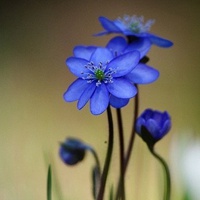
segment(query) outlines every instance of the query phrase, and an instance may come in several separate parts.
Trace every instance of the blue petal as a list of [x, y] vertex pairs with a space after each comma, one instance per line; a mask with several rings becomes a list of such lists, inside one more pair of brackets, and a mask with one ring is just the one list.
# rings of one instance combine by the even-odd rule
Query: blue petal
[[110, 40], [106, 46], [107, 48], [113, 52], [115, 56], [116, 56], [115, 54], [120, 55], [123, 51], [127, 45], [127, 42], [125, 38], [118, 36], [116, 37], [115, 37]]
[[127, 75], [126, 74], [126, 78], [128, 78], [131, 82], [139, 84], [146, 84], [151, 83], [158, 79], [159, 75], [159, 71], [147, 65], [140, 63]]
[[110, 62], [107, 67], [107, 69], [112, 68], [112, 69], [116, 69], [116, 73], [113, 74], [113, 77], [118, 77], [126, 75], [128, 73], [133, 70], [136, 65], [138, 64], [140, 57], [140, 55], [138, 51], [132, 51], [134, 52], [130, 52], [117, 57]]
[[137, 90], [135, 86], [125, 79], [123, 78], [115, 78], [113, 81], [113, 83], [107, 84], [107, 88], [110, 93], [115, 96], [119, 98], [130, 98], [134, 97], [137, 93]]
[[90, 60], [96, 65], [99, 65], [99, 63], [102, 63], [103, 65], [108, 64], [106, 63], [113, 59], [113, 55], [112, 52], [107, 49], [107, 48], [100, 47], [96, 49], [92, 55]]
[[90, 62], [86, 60], [81, 58], [71, 57], [66, 60], [66, 64], [71, 72], [76, 76], [78, 77], [82, 77], [83, 76], [83, 72], [87, 72], [85, 73], [89, 72], [89, 71], [85, 66]]
[[100, 18], [99, 16], [99, 20], [103, 28], [109, 32], [120, 32], [120, 29], [113, 23], [114, 22], [105, 17], [101, 16]]
[[65, 101], [70, 102], [78, 100], [84, 91], [88, 86], [87, 80], [86, 82], [85, 80], [78, 78], [80, 79], [75, 80], [68, 88], [66, 92], [65, 92], [63, 96], [65, 100]]
[[107, 109], [109, 102], [109, 95], [108, 90], [107, 90], [105, 85], [103, 84], [102, 84], [98, 86], [95, 91], [91, 98], [90, 103], [90, 109], [92, 114], [97, 115], [101, 114], [102, 113]]
[[140, 118], [137, 118], [136, 125], [135, 129], [138, 134], [141, 135], [141, 127], [145, 125], [145, 121], [142, 117], [138, 117]]
[[86, 89], [84, 91], [80, 97], [77, 105], [78, 109], [82, 109], [86, 104], [89, 100], [93, 93], [96, 87], [96, 83], [94, 82], [92, 83], [90, 83]]
[[[128, 29], [126, 25], [119, 20], [117, 19], [112, 22], [117, 26], [115, 27], [117, 27], [122, 31], [120, 32], [124, 32], [123, 33], [127, 31]], [[132, 33], [132, 32], [131, 31], [131, 33]]]
[[104, 31], [94, 34], [94, 36], [101, 36], [111, 33], [107, 31]]
[[116, 96], [111, 95], [110, 98], [110, 105], [115, 108], [119, 108], [123, 107], [127, 105], [129, 101], [129, 99], [125, 99], [114, 97]]
[[76, 46], [73, 51], [75, 57], [82, 58], [88, 60], [90, 60], [90, 58], [92, 54], [96, 49], [98, 47], [92, 46]]
[[168, 48], [166, 47], [170, 47], [174, 44], [172, 42], [168, 40], [157, 36], [152, 34], [148, 34], [150, 40], [153, 44], [158, 46], [161, 47]]
[[159, 138], [160, 132], [160, 128], [155, 120], [151, 119], [150, 119], [146, 121], [146, 125], [145, 125], [148, 130], [155, 140], [156, 139], [161, 139]]
[[150, 49], [152, 44], [151, 43], [149, 39], [147, 38], [138, 38], [137, 40], [129, 44], [125, 50], [124, 53], [129, 52], [134, 50], [138, 50], [140, 53], [140, 59], [144, 57], [148, 52]]
[[168, 133], [171, 128], [171, 120], [169, 119], [168, 121], [167, 119], [160, 130], [161, 134], [162, 133], [161, 137], [162, 137]]

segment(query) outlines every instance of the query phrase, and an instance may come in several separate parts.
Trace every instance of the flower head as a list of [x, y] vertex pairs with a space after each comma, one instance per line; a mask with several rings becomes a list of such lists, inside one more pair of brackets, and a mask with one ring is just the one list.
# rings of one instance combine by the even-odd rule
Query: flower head
[[136, 34], [148, 32], [153, 24], [154, 24], [155, 20], [152, 19], [148, 20], [145, 24], [144, 19], [144, 17], [142, 16], [138, 17], [135, 15], [131, 16], [127, 15], [124, 15], [122, 18], [120, 17], [115, 21], [119, 23], [119, 27], [121, 25], [125, 30], [126, 28], [128, 32], [128, 29], [131, 33], [135, 33]]
[[76, 139], [70, 138], [69, 138], [63, 143], [61, 143], [59, 153], [60, 157], [65, 164], [70, 165], [74, 165], [83, 160], [85, 155], [85, 151], [87, 148], [87, 146], [85, 145], [80, 141]]
[[113, 33], [120, 33], [128, 37], [130, 41], [134, 41], [138, 39], [140, 39], [140, 41], [144, 39], [148, 39], [151, 43], [160, 47], [169, 47], [173, 45], [174, 44], [170, 41], [166, 39], [160, 37], [156, 35], [150, 33], [149, 31], [151, 27], [154, 22], [154, 20], [148, 20], [145, 24], [143, 16], [139, 17], [135, 16], [124, 15], [124, 17], [122, 18], [118, 18], [114, 20], [110, 20], [107, 18], [102, 16], [98, 18], [102, 26], [105, 30], [104, 32], [99, 32], [101, 33], [95, 34], [98, 36]]
[[152, 147], [153, 145], [167, 134], [171, 127], [171, 119], [168, 113], [166, 112], [154, 111], [150, 109], [146, 109], [138, 118], [136, 122], [136, 131], [142, 138], [147, 144], [147, 145]]
[[79, 110], [84, 107], [90, 99], [90, 109], [92, 114], [97, 115], [102, 113], [108, 108], [109, 102], [112, 106], [110, 99], [111, 96], [118, 98], [127, 99], [134, 97], [138, 91], [135, 87], [125, 76], [129, 73], [135, 68], [138, 63], [140, 59], [140, 53], [137, 51], [132, 51], [118, 56], [114, 56], [112, 52], [106, 48], [98, 47], [95, 48], [91, 47], [85, 47], [79, 46], [74, 48], [74, 56], [67, 59], [66, 63], [70, 70], [74, 75], [78, 77], [69, 87], [64, 95], [64, 99], [69, 102], [78, 100], [77, 106]]

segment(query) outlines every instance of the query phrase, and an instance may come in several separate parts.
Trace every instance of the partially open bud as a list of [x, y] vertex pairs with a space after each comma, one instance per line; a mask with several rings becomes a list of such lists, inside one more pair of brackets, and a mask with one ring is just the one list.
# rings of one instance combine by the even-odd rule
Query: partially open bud
[[147, 143], [148, 146], [153, 147], [155, 143], [164, 137], [169, 131], [171, 127], [171, 119], [168, 113], [169, 112], [166, 112], [154, 111], [150, 109], [146, 109], [138, 118], [136, 121], [136, 132], [137, 132], [139, 136], [141, 136], [143, 140]]

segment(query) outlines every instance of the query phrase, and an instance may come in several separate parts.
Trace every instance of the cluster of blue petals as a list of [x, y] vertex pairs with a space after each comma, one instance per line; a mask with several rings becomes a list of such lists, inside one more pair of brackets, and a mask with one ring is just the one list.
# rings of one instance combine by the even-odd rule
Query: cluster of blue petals
[[102, 27], [106, 30], [95, 35], [99, 36], [107, 34], [114, 33], [122, 34], [129, 37], [133, 37], [136, 39], [140, 39], [141, 41], [145, 39], [145, 40], [149, 40], [150, 43], [157, 46], [167, 48], [167, 47], [171, 47], [173, 44], [172, 42], [164, 38], [162, 38], [158, 36], [147, 31], [145, 32], [137, 32], [132, 30], [120, 20], [119, 19], [111, 20], [105, 17], [102, 16], [98, 18], [102, 26]]
[[171, 118], [167, 111], [162, 112], [155, 110], [155, 111], [151, 109], [146, 109], [138, 118], [136, 122], [136, 132], [141, 136], [143, 135], [142, 130], [142, 126], [144, 126], [148, 131], [151, 135], [153, 139], [155, 142], [159, 140], [165, 136], [169, 131], [171, 127]]
[[[113, 108], [120, 108], [127, 105], [130, 99], [134, 97], [137, 93], [137, 89], [134, 84], [148, 84], [153, 82], [159, 78], [159, 71], [148, 65], [140, 62], [146, 55], [149, 51], [153, 43], [154, 44], [164, 47], [168, 47], [173, 44], [169, 41], [146, 32], [137, 33], [131, 32], [124, 26], [120, 25], [120, 21], [116, 20], [112, 21], [104, 17], [100, 17], [99, 20], [106, 31], [105, 31], [96, 35], [101, 35], [111, 33], [121, 33], [128, 37], [117, 36], [111, 39], [105, 47], [91, 46], [76, 46], [73, 51], [73, 56], [66, 59], [66, 64], [70, 70], [77, 78], [68, 88], [64, 95], [65, 101], [70, 102], [77, 101], [77, 108], [82, 109], [89, 101], [91, 114], [98, 115], [104, 112], [110, 104]], [[143, 29], [145, 31], [145, 25]]]

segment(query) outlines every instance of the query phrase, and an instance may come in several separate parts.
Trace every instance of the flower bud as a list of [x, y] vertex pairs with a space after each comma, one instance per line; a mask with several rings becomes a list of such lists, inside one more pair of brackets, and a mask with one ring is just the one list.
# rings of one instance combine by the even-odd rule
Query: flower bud
[[61, 143], [59, 153], [60, 157], [65, 164], [70, 165], [74, 165], [83, 160], [85, 155], [85, 151], [87, 148], [87, 146], [85, 145], [80, 141], [76, 139], [70, 138], [69, 138], [63, 143]]
[[142, 138], [147, 144], [148, 146], [153, 147], [155, 143], [165, 136], [167, 134], [171, 127], [171, 119], [168, 113], [169, 112], [166, 112], [154, 111], [150, 109], [146, 109], [138, 118], [136, 121], [136, 131]]

